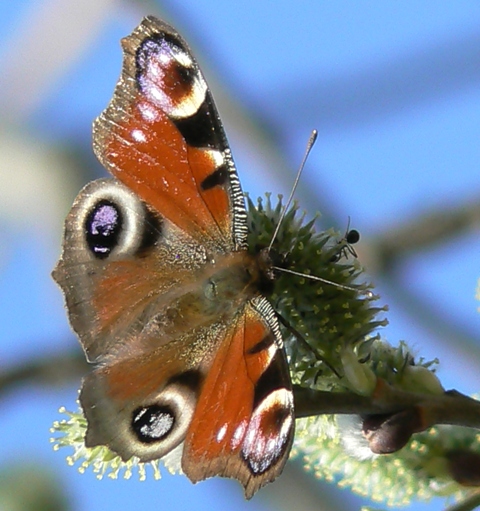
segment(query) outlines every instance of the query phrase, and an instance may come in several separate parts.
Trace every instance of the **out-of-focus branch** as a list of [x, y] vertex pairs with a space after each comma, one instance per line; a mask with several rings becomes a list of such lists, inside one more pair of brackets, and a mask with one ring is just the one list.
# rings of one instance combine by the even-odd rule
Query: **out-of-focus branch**
[[81, 377], [88, 371], [88, 365], [85, 360], [84, 354], [79, 350], [51, 357], [45, 358], [34, 359], [30, 361], [13, 367], [0, 370], [0, 399], [8, 392], [21, 385], [27, 383], [31, 383], [47, 385], [63, 385], [67, 382], [73, 380], [79, 381]]
[[370, 275], [382, 278], [383, 283], [391, 288], [396, 300], [411, 317], [413, 322], [426, 329], [446, 345], [451, 345], [452, 340], [455, 340], [456, 351], [465, 361], [480, 360], [478, 349], [478, 338], [461, 323], [448, 315], [441, 314], [434, 304], [423, 299], [412, 289], [396, 271], [408, 257], [422, 250], [427, 250], [456, 237], [474, 230], [480, 230], [480, 196], [477, 195], [461, 203], [431, 210], [410, 220], [379, 234], [377, 238], [363, 239], [356, 249], [361, 263]]
[[365, 260], [361, 260], [371, 272], [386, 272], [407, 256], [418, 251], [433, 247], [453, 237], [474, 229], [480, 230], [480, 196], [476, 196], [465, 202], [431, 210], [383, 233], [377, 239], [369, 240], [368, 250], [365, 254]]
[[[297, 418], [325, 414], [354, 414], [363, 415], [391, 413], [416, 406], [422, 407], [431, 424], [448, 424], [480, 428], [480, 402], [466, 396], [456, 391], [450, 391], [437, 395], [409, 392], [391, 386], [383, 382], [372, 396], [362, 396], [352, 392], [333, 392], [317, 391], [298, 386], [294, 388], [296, 414]], [[79, 351], [28, 362], [20, 366], [5, 370], [0, 375], [0, 397], [17, 386], [30, 382], [48, 385], [59, 385], [71, 380], [79, 380], [88, 370], [88, 365], [85, 361], [83, 353]]]

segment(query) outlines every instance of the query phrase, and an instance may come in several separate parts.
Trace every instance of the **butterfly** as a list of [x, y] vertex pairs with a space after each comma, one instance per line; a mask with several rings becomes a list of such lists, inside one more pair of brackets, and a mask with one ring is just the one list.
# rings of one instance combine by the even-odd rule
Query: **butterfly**
[[87, 448], [105, 444], [125, 461], [134, 456], [143, 462], [159, 459], [177, 449], [181, 451], [181, 468], [193, 483], [215, 475], [235, 478], [244, 486], [246, 499], [281, 473], [293, 444], [295, 420], [292, 386], [283, 343], [275, 310], [260, 290], [274, 278], [269, 251], [253, 253], [247, 242], [247, 218], [243, 194], [226, 137], [208, 86], [186, 42], [171, 26], [153, 17], [146, 17], [131, 35], [122, 40], [124, 56], [122, 73], [110, 104], [93, 125], [93, 152], [114, 178], [94, 180], [79, 193], [66, 219], [62, 254], [52, 275], [63, 291], [70, 322], [94, 368], [84, 379], [79, 399], [88, 424], [85, 441]]

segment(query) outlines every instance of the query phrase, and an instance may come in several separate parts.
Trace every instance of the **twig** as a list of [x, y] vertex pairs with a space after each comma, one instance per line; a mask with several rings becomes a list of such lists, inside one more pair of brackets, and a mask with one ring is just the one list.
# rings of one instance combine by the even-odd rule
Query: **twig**
[[476, 491], [471, 493], [467, 498], [446, 508], [444, 511], [472, 511], [477, 508], [480, 504], [480, 491]]
[[392, 413], [415, 407], [420, 407], [427, 427], [437, 424], [448, 424], [476, 428], [480, 428], [480, 402], [466, 396], [456, 391], [449, 391], [439, 395], [408, 392], [391, 386], [381, 380], [372, 396], [363, 396], [350, 392], [336, 392], [316, 391], [298, 386], [294, 386], [296, 418], [327, 414], [354, 414], [363, 415], [386, 414]]

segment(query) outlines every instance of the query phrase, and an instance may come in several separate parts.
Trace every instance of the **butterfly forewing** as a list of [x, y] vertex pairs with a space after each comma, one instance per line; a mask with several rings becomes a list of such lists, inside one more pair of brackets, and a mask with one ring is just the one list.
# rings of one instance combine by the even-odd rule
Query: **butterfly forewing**
[[245, 246], [246, 233], [244, 200], [226, 138], [208, 87], [185, 41], [170, 26], [149, 16], [131, 35], [123, 40], [124, 54], [123, 72], [110, 105], [94, 124], [94, 149], [101, 162], [119, 179], [133, 190], [148, 204], [181, 228], [203, 243], [230, 250]]
[[244, 311], [236, 318], [222, 343], [208, 372], [186, 439], [182, 466], [186, 474], [194, 481], [217, 475], [237, 478], [244, 485], [247, 498], [251, 497], [259, 488], [276, 477], [282, 470], [288, 456], [293, 438], [294, 426], [293, 398], [286, 360], [281, 344], [277, 321], [270, 305], [265, 299], [260, 297], [247, 304]]

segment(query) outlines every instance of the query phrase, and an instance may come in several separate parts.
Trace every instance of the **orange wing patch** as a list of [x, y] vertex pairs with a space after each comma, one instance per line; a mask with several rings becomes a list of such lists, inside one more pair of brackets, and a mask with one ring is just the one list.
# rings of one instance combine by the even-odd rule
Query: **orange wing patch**
[[[97, 156], [110, 172], [132, 190], [148, 204], [178, 227], [195, 238], [204, 237], [215, 239], [223, 239], [231, 227], [229, 199], [226, 190], [218, 187], [208, 192], [213, 200], [208, 200], [208, 195], [201, 196], [198, 183], [216, 170], [216, 162], [208, 151], [187, 147], [183, 138], [175, 126], [163, 112], [157, 112], [157, 120], [147, 126], [136, 104], [123, 122], [111, 118], [108, 109], [106, 115], [101, 116], [95, 127], [95, 144]], [[223, 219], [222, 224], [217, 218]]]

